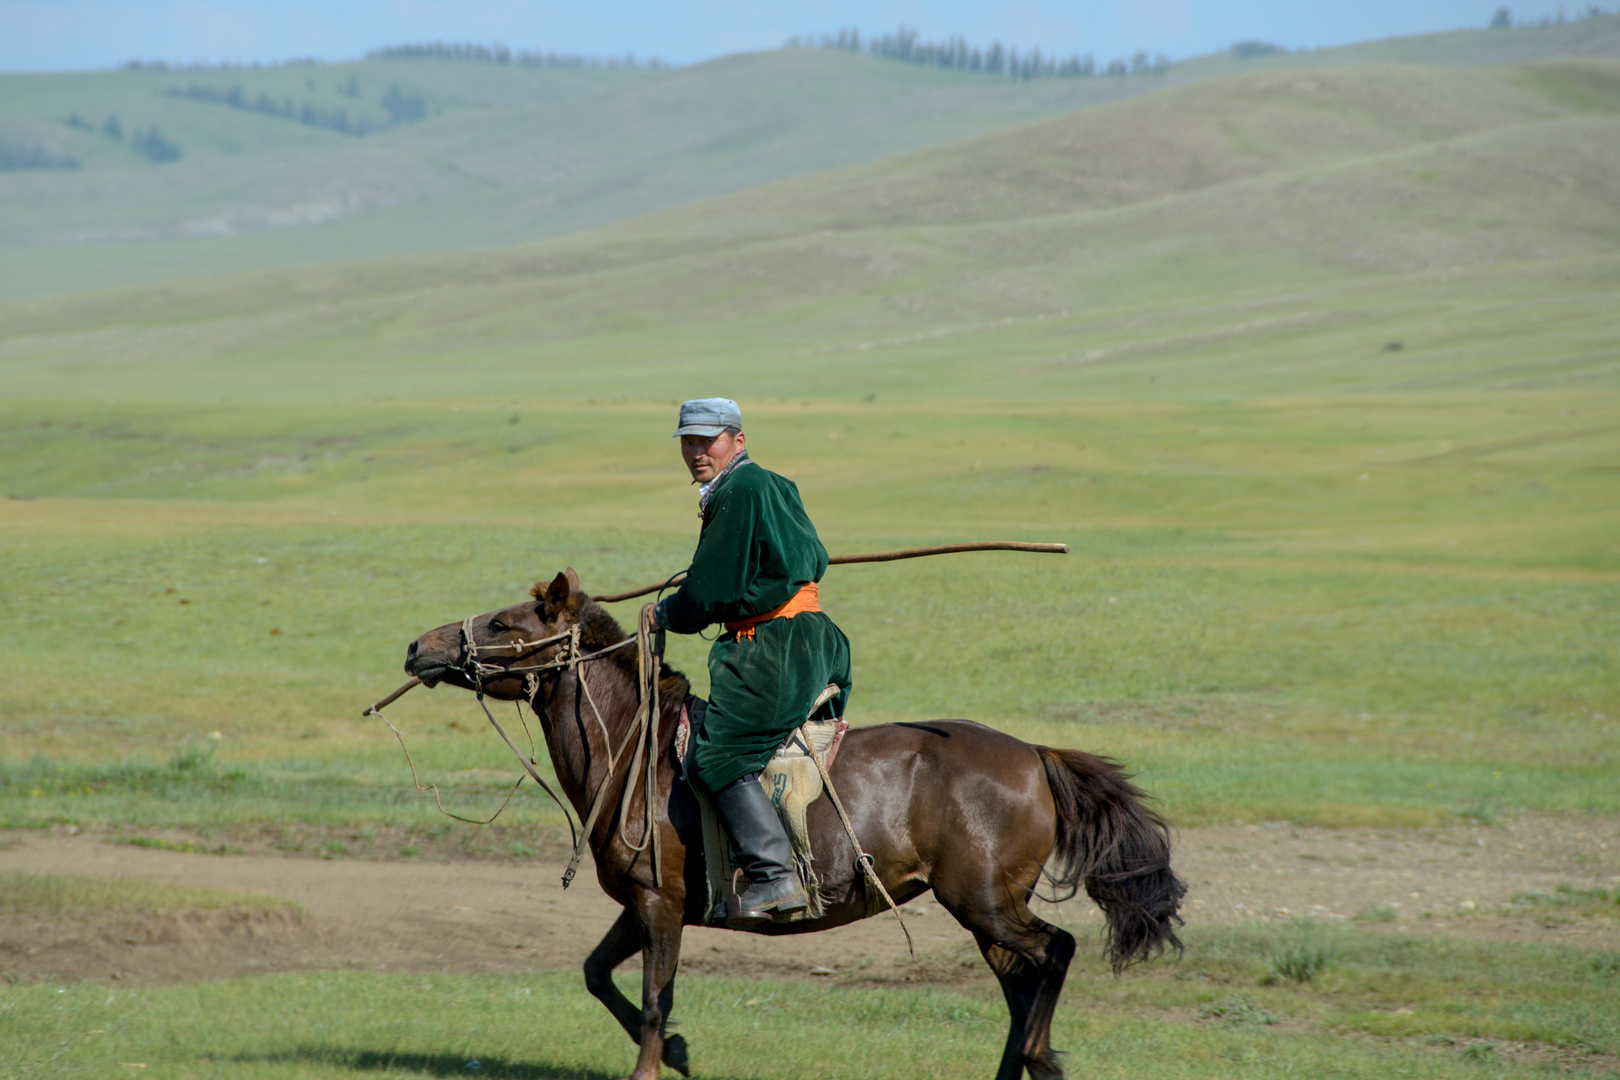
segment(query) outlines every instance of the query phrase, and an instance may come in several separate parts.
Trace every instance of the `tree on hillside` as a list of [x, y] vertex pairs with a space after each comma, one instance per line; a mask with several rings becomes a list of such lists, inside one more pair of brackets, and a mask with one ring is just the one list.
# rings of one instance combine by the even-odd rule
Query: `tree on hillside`
[[397, 82], [391, 84], [383, 98], [382, 103], [394, 124], [405, 124], [417, 122], [424, 118], [426, 114], [425, 100], [421, 94], [413, 91], [404, 91]]
[[986, 55], [983, 69], [986, 73], [999, 76], [1005, 73], [1006, 55], [1005, 50], [999, 41], [993, 41]]
[[124, 135], [121, 123], [115, 114], [109, 114], [102, 126], [102, 130], [105, 135], [116, 140], [122, 140]]
[[[963, 35], [956, 35], [941, 41], [923, 41], [918, 31], [902, 25], [894, 31], [867, 39], [865, 51], [873, 57], [941, 70], [972, 73], [1022, 81], [1049, 78], [1087, 78], [1096, 74], [1096, 63], [1090, 55], [1073, 55], [1066, 59], [1045, 53], [1038, 46], [1023, 54], [996, 41], [983, 50], [969, 43]], [[846, 51], [861, 51], [861, 38], [857, 30], [840, 30], [837, 35], [805, 36], [794, 35], [785, 41], [783, 48], [817, 48]], [[1170, 67], [1168, 57], [1149, 58], [1145, 51], [1140, 53], [1142, 72], [1158, 73]]]
[[1256, 40], [1235, 42], [1230, 48], [1230, 52], [1235, 56], [1241, 59], [1249, 59], [1271, 55], [1286, 53], [1288, 48], [1267, 42]]
[[143, 156], [156, 163], [165, 163], [177, 160], [182, 156], [179, 146], [164, 137], [156, 126], [143, 130], [138, 130], [131, 140], [131, 145]]
[[79, 160], [69, 155], [55, 153], [41, 146], [0, 141], [0, 170], [75, 170], [80, 168]]
[[1497, 8], [1491, 19], [1489, 25], [1490, 29], [1509, 29], [1512, 25], [1512, 18], [1510, 9], [1504, 7]]
[[268, 116], [295, 121], [309, 127], [321, 128], [359, 137], [383, 130], [392, 125], [362, 117], [351, 120], [344, 109], [331, 109], [307, 103], [300, 106], [288, 98], [278, 103], [262, 92], [252, 99], [240, 84], [225, 89], [192, 83], [185, 87], [169, 87], [163, 91], [165, 96], [216, 104]]
[[[498, 44], [492, 47], [467, 43], [430, 43], [398, 45], [370, 51], [364, 56], [368, 61], [405, 59], [410, 60], [428, 59], [538, 67], [605, 68], [623, 67], [633, 69], [660, 70], [668, 66], [656, 57], [641, 61], [630, 55], [620, 58], [532, 51], [514, 52], [506, 46]], [[798, 39], [793, 39], [789, 44], [798, 44]]]

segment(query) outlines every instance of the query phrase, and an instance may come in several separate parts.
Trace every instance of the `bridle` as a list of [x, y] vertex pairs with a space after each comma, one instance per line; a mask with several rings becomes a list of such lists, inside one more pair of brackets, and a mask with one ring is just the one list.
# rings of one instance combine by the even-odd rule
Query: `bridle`
[[[508, 644], [481, 645], [473, 638], [472, 625], [476, 616], [467, 616], [460, 625], [460, 660], [456, 668], [473, 683], [474, 689], [481, 694], [485, 677], [524, 673], [525, 695], [531, 701], [538, 689], [538, 676], [540, 672], [567, 670], [576, 671], [580, 664], [596, 659], [633, 644], [637, 640], [632, 637], [592, 653], [581, 653], [580, 628], [576, 623], [568, 631], [532, 641], [521, 641]], [[478, 659], [478, 653], [523, 650], [535, 652], [563, 642], [568, 644], [562, 656], [542, 664], [522, 665], [509, 664], [504, 666], [486, 663]]]
[[[574, 852], [562, 878], [564, 890], [571, 884], [622, 758], [634, 740], [635, 749], [620, 802], [619, 839], [635, 854], [651, 848], [654, 888], [661, 886], [661, 850], [655, 814], [660, 711], [658, 684], [664, 641], [663, 630], [653, 625], [651, 604], [643, 606], [637, 635], [590, 653], [582, 652], [580, 626], [575, 622], [567, 631], [536, 640], [492, 645], [478, 643], [471, 632], [475, 615], [461, 621], [459, 671], [468, 679], [488, 720], [521, 763], [528, 776], [557, 803], [569, 825]], [[590, 801], [588, 812], [578, 831], [565, 803], [538, 774], [533, 757], [523, 753], [485, 704], [485, 679], [523, 673], [525, 699], [536, 713], [542, 673], [573, 673], [601, 732], [608, 759], [607, 772]], [[617, 750], [581, 669], [583, 665], [634, 644], [638, 646], [638, 706], [636, 717]], [[636, 773], [645, 767], [645, 831], [637, 844], [625, 834]], [[517, 664], [521, 660], [557, 645], [564, 645], [560, 655], [543, 663]], [[519, 652], [508, 665], [480, 661], [479, 653]]]

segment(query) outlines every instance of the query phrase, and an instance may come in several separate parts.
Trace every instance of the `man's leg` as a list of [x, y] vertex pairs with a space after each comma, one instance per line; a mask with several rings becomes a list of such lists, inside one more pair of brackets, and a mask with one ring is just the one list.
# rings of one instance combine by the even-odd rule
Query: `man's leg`
[[722, 825], [739, 851], [739, 863], [751, 885], [742, 895], [746, 923], [752, 925], [805, 908], [808, 900], [792, 859], [792, 846], [780, 817], [756, 777], [785, 738], [806, 719], [811, 704], [829, 681], [849, 686], [849, 653], [847, 640], [830, 620], [816, 612], [789, 619], [772, 620], [758, 627], [753, 640], [720, 639], [710, 651], [710, 705], [691, 760], [696, 776], [708, 789]]
[[737, 855], [737, 863], [749, 883], [740, 896], [741, 914], [725, 921], [729, 927], [746, 928], [806, 909], [809, 898], [794, 866], [792, 845], [777, 811], [755, 773], [750, 773], [711, 793], [711, 801]]

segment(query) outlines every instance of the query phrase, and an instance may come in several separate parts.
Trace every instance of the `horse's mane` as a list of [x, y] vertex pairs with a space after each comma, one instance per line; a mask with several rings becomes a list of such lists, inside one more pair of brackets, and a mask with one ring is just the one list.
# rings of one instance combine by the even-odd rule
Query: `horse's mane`
[[[609, 613], [585, 593], [572, 593], [567, 604], [581, 630], [580, 645], [585, 652], [595, 652], [625, 640], [629, 636]], [[680, 702], [690, 691], [690, 683], [686, 676], [666, 662], [662, 667], [659, 692], [664, 701]], [[635, 648], [624, 648], [607, 655], [603, 660], [619, 667], [633, 682], [637, 675], [637, 661]], [[548, 583], [542, 582], [533, 586], [530, 595], [550, 607], [546, 594]]]

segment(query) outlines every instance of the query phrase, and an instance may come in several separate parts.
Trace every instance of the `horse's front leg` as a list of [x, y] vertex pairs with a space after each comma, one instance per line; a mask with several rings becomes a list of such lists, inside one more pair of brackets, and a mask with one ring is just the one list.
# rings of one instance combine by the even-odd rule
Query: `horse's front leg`
[[629, 1080], [657, 1080], [661, 1059], [685, 1075], [689, 1075], [684, 1039], [678, 1035], [665, 1038], [665, 1028], [671, 1008], [683, 928], [683, 900], [637, 886], [632, 905], [640, 934], [643, 963], [643, 988], [639, 1038], [640, 1052], [636, 1066]]
[[[606, 935], [585, 962], [584, 971], [587, 988], [612, 1014], [633, 1042], [641, 1045], [643, 1014], [618, 988], [611, 975], [620, 964], [642, 949], [642, 939], [637, 914], [628, 908], [622, 911]], [[676, 1035], [665, 1040], [661, 1056], [664, 1063], [686, 1076], [690, 1075], [687, 1051], [683, 1037]]]

